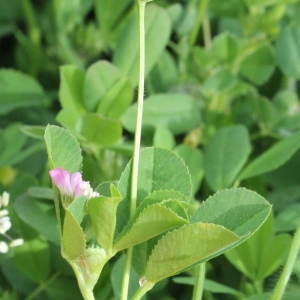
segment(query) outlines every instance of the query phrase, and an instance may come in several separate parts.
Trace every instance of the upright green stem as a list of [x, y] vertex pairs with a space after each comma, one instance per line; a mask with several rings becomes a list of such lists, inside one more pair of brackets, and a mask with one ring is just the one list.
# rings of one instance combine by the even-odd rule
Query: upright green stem
[[[139, 76], [138, 103], [136, 128], [135, 132], [134, 149], [132, 164], [131, 191], [130, 217], [136, 212], [137, 199], [138, 175], [139, 160], [140, 150], [141, 137], [142, 121], [143, 105], [144, 91], [145, 57], [145, 32], [144, 25], [145, 11], [145, 7], [147, 0], [137, 0], [139, 16], [139, 41], [140, 51]], [[121, 300], [127, 300], [128, 295], [128, 291], [130, 276], [130, 270], [132, 258], [132, 248], [128, 248], [126, 255], [126, 259], [123, 277], [122, 287], [121, 294]]]
[[192, 300], [201, 300], [202, 298], [204, 288], [205, 272], [205, 263], [201, 263], [198, 267], [197, 265], [196, 280], [194, 288], [193, 295], [193, 296]]
[[199, 31], [201, 27], [202, 22], [206, 12], [209, 1], [210, 0], [200, 0], [198, 10], [197, 18], [194, 26], [190, 36], [189, 42], [190, 46], [193, 46], [195, 44], [198, 34]]
[[205, 49], [210, 49], [212, 44], [211, 38], [211, 34], [210, 23], [209, 19], [207, 15], [205, 15], [203, 21], [203, 29], [204, 43]]
[[33, 46], [33, 50], [31, 54], [30, 74], [34, 76], [36, 76], [39, 70], [41, 58], [41, 49], [40, 45], [41, 35], [39, 27], [36, 21], [32, 4], [30, 0], [22, 0], [21, 3], [23, 8], [24, 14], [28, 29], [31, 42]]
[[282, 297], [293, 269], [300, 247], [300, 225], [299, 225], [295, 233], [291, 246], [288, 258], [282, 273], [276, 286], [271, 298], [271, 300], [280, 300]]

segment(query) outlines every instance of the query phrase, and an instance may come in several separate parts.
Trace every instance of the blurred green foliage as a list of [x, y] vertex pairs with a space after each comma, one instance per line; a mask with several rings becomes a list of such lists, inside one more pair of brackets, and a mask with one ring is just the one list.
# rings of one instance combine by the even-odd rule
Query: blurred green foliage
[[[195, 207], [214, 192], [234, 186], [242, 186], [258, 192], [273, 204], [274, 216], [248, 241], [224, 256], [212, 260], [207, 269], [207, 281], [205, 287], [205, 299], [253, 299], [271, 290], [278, 275], [278, 270], [285, 260], [290, 241], [289, 235], [300, 223], [300, 154], [299, 150], [300, 110], [299, 94], [300, 64], [300, 4], [298, 0], [177, 0], [157, 0], [148, 5], [146, 20], [146, 94], [142, 138], [142, 146], [157, 146], [173, 150], [182, 158], [189, 169], [193, 185], [192, 191]], [[83, 150], [83, 177], [94, 186], [100, 182], [117, 180], [132, 155], [138, 66], [138, 49], [136, 8], [133, 0], [60, 0], [46, 1], [24, 0], [0, 0], [0, 192], [7, 190], [11, 195], [12, 235], [24, 238], [25, 244], [0, 257], [0, 299], [82, 299], [71, 269], [61, 257], [47, 161], [46, 148], [42, 140], [46, 124], [59, 124], [69, 130], [78, 140]], [[184, 279], [164, 280], [149, 293], [147, 299], [190, 299], [194, 273], [189, 269]], [[120, 276], [123, 257], [119, 256], [106, 266], [95, 289], [96, 299], [118, 299]], [[300, 292], [300, 259], [298, 259], [285, 300], [297, 299]]]

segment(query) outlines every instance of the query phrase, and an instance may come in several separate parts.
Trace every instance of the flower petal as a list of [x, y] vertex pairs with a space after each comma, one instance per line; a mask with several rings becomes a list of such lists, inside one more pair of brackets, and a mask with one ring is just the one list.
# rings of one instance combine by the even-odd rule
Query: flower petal
[[64, 170], [61, 168], [58, 168], [51, 170], [49, 173], [54, 184], [57, 186], [61, 193], [71, 195], [73, 195], [73, 190], [71, 185], [71, 181], [69, 172]]
[[82, 183], [82, 177], [81, 173], [77, 172], [75, 172], [71, 177], [71, 182], [72, 190], [74, 194], [74, 197], [75, 199], [83, 194], [82, 187], [81, 189]]

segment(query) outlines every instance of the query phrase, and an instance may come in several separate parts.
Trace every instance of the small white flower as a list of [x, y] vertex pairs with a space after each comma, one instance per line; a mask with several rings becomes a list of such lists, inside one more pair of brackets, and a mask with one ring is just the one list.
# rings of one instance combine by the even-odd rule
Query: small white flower
[[83, 192], [83, 195], [87, 196], [88, 198], [89, 199], [100, 196], [99, 192], [93, 191], [92, 187], [91, 187], [89, 182], [85, 181], [84, 180], [80, 186]]
[[0, 253], [7, 253], [9, 248], [7, 244], [5, 242], [1, 241], [0, 242]]
[[10, 219], [8, 216], [5, 216], [0, 218], [0, 234], [4, 234], [11, 228], [11, 224]]
[[8, 193], [5, 191], [4, 191], [1, 197], [1, 202], [4, 208], [5, 207], [8, 205], [9, 201], [9, 193]]
[[9, 247], [15, 247], [23, 245], [24, 241], [24, 240], [20, 238], [21, 239], [17, 239], [10, 242]]
[[0, 218], [8, 215], [9, 213], [7, 209], [2, 209], [4, 210], [0, 210]]

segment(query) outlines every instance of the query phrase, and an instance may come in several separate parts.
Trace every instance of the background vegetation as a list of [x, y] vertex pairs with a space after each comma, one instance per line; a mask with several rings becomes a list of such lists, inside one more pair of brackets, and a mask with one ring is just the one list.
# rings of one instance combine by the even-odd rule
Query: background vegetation
[[[217, 191], [233, 186], [243, 186], [258, 192], [273, 204], [273, 214], [259, 231], [245, 243], [208, 264], [204, 299], [258, 299], [274, 288], [291, 242], [291, 235], [300, 223], [300, 114], [299, 91], [300, 67], [300, 4], [298, 0], [192, 0], [188, 1], [156, 0], [146, 8], [146, 95], [142, 139], [143, 147], [152, 145], [174, 150], [185, 162], [191, 172], [195, 205]], [[0, 299], [82, 299], [72, 271], [61, 257], [43, 134], [46, 124], [58, 124], [65, 127], [79, 140], [84, 151], [83, 178], [90, 181], [92, 186], [103, 181], [118, 179], [132, 154], [136, 107], [135, 103], [138, 77], [138, 48], [136, 8], [133, 0], [56, 0], [50, 1], [0, 0], [0, 192], [7, 190], [11, 196], [10, 214], [13, 225], [10, 235], [25, 239], [24, 245], [13, 249], [7, 254], [0, 254]], [[148, 299], [190, 299], [193, 285], [193, 269], [172, 279], [164, 281], [149, 293]], [[118, 299], [120, 287], [122, 256], [114, 259], [106, 268], [96, 287], [96, 299]], [[296, 264], [285, 299], [299, 299], [300, 257]]]

